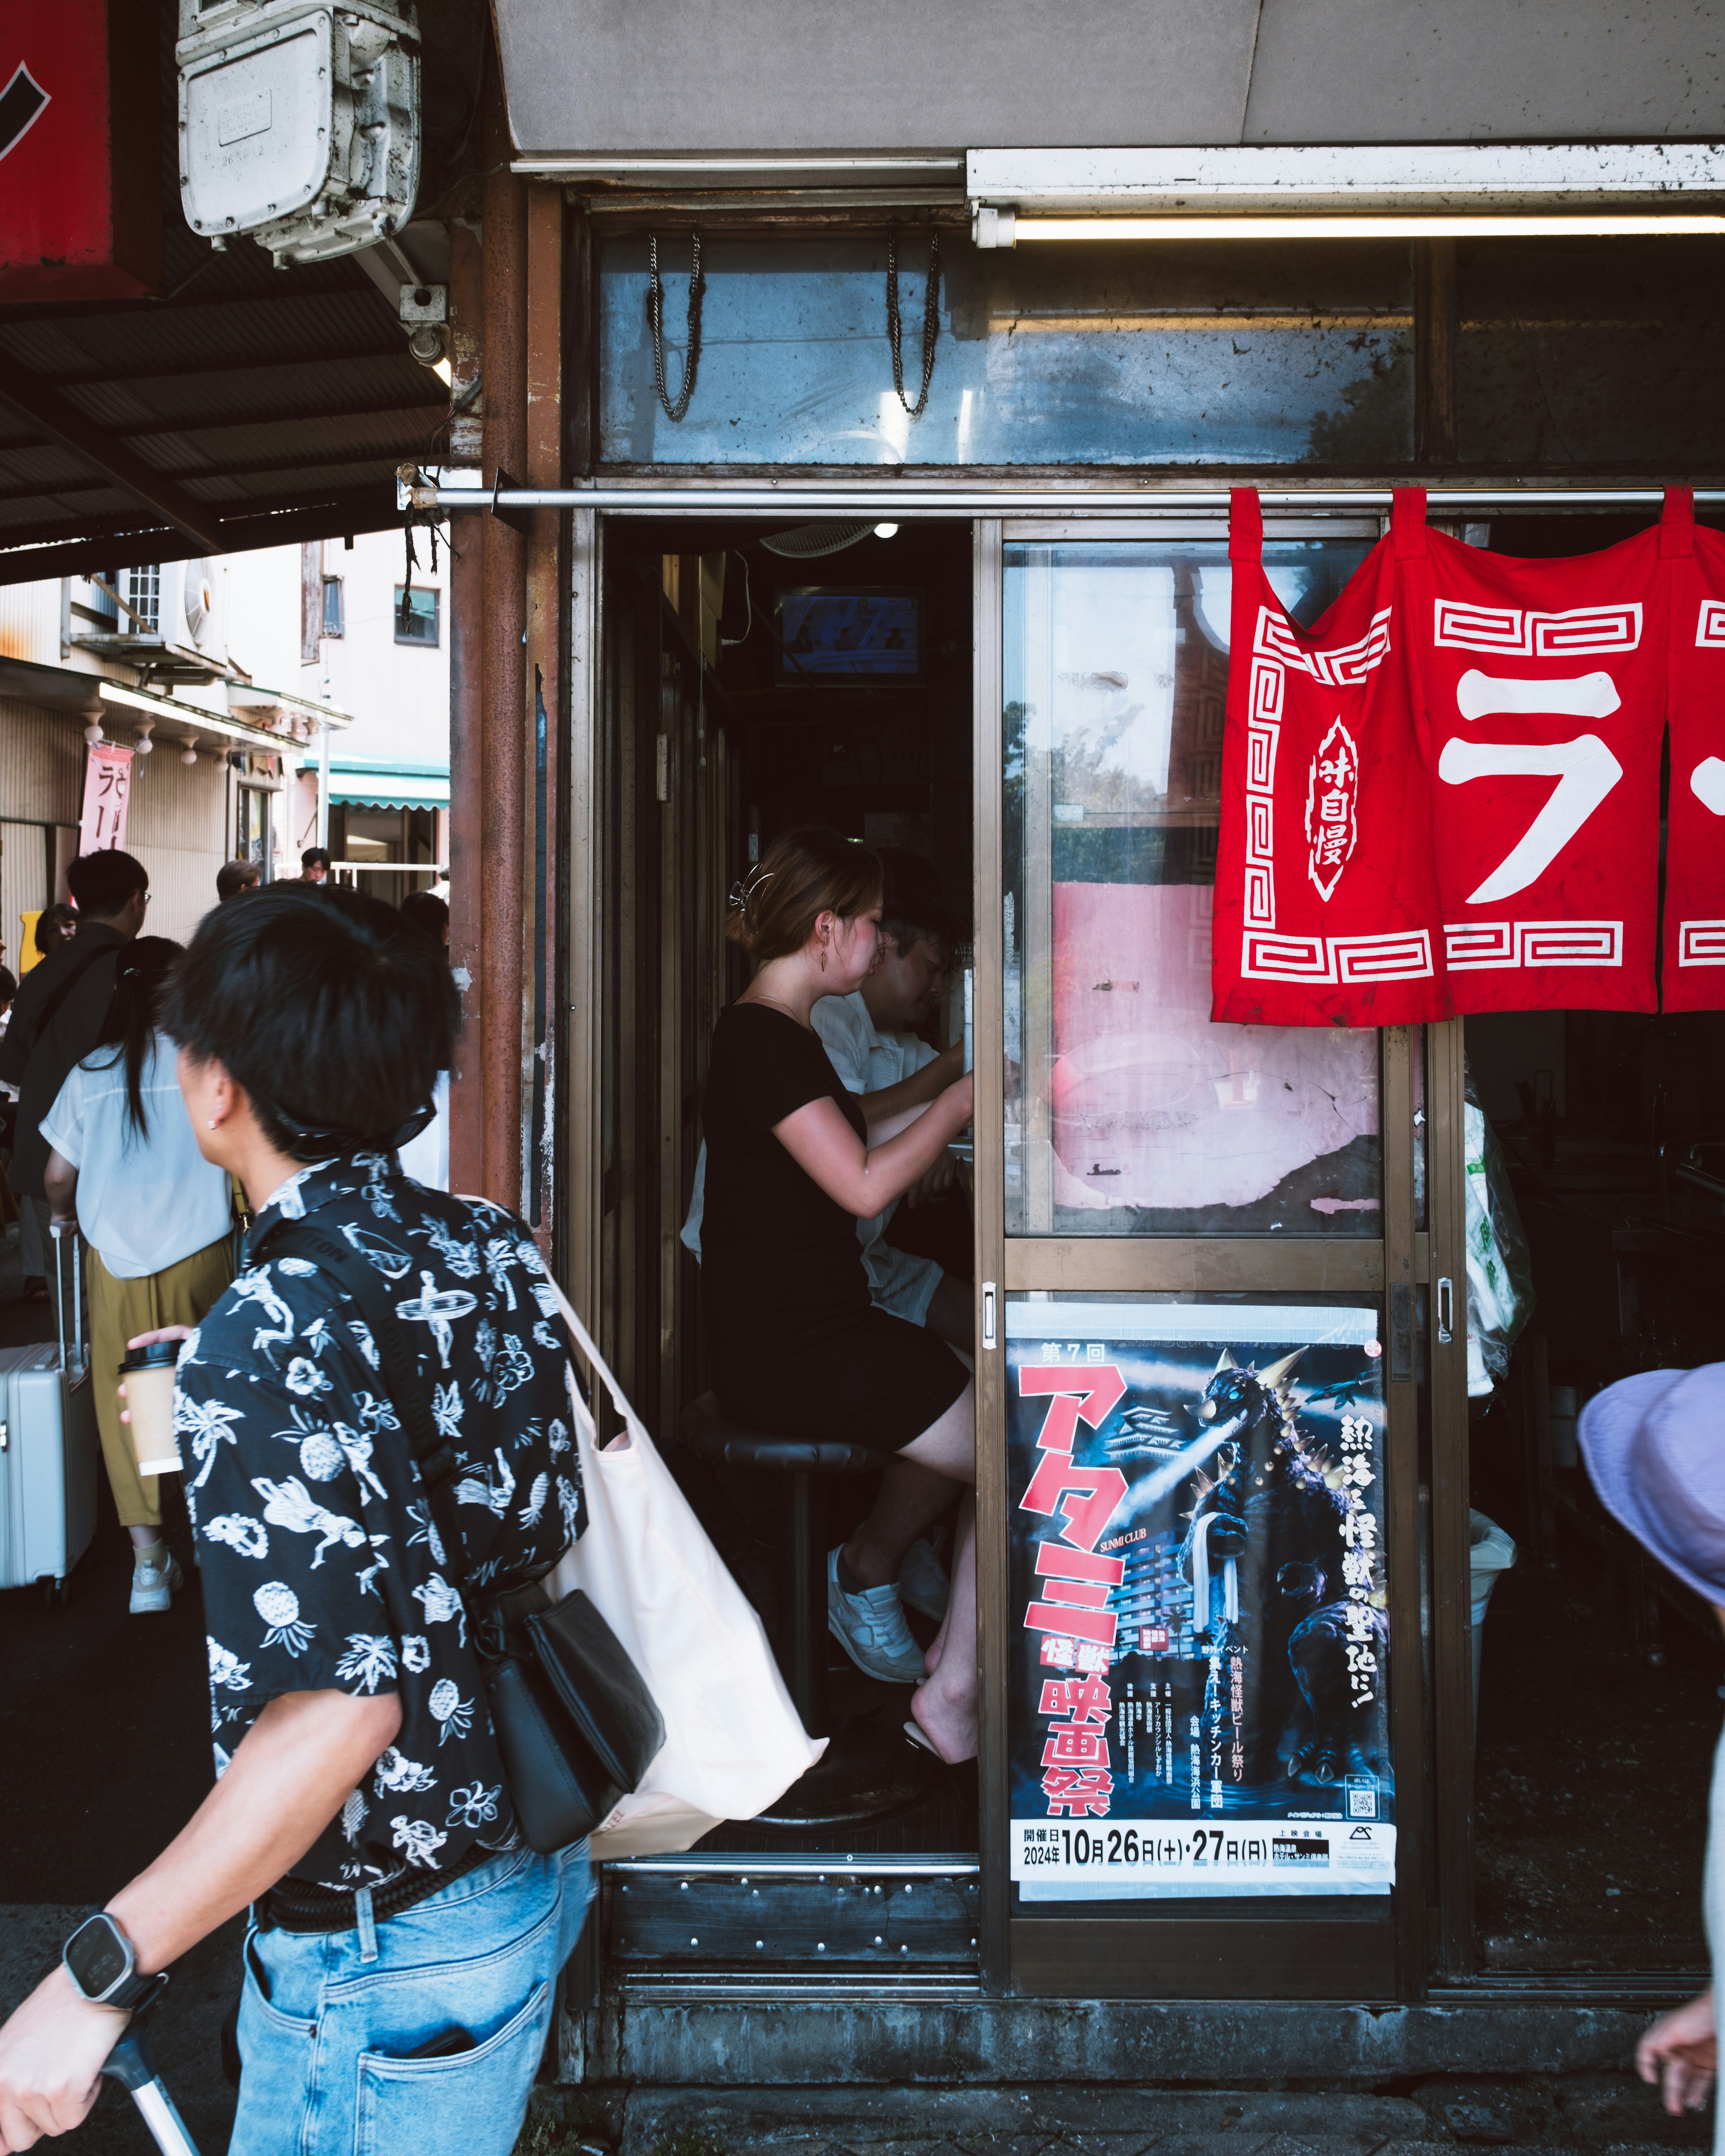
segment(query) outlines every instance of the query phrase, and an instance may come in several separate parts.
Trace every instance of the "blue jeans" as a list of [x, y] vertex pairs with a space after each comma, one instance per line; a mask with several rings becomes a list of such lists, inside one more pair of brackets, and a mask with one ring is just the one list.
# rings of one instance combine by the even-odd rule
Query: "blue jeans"
[[[376, 1924], [369, 1955], [361, 1931], [298, 1935], [275, 1929], [249, 1933], [239, 2031], [244, 2075], [229, 2156], [510, 2156], [542, 2058], [560, 1972], [574, 1947], [592, 1892], [584, 1841], [549, 1857], [523, 1849], [489, 1861], [404, 1912]], [[428, 2057], [425, 2049], [459, 2031], [464, 2048]]]

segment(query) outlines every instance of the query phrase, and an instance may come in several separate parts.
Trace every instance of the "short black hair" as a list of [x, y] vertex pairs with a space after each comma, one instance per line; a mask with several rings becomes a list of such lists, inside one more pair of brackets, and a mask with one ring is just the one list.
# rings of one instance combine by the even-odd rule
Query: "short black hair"
[[110, 848], [78, 856], [67, 868], [67, 883], [80, 916], [100, 917], [112, 915], [136, 893], [149, 888], [149, 877], [141, 863], [127, 853]]
[[901, 952], [906, 952], [925, 939], [945, 950], [949, 947], [952, 936], [952, 923], [942, 899], [937, 870], [927, 858], [902, 847], [875, 847], [883, 870], [881, 933], [890, 936]]
[[61, 902], [55, 902], [39, 911], [32, 935], [34, 947], [39, 956], [46, 956], [50, 947], [44, 939], [48, 932], [59, 929], [69, 937], [76, 935], [78, 916], [72, 907]]
[[444, 942], [449, 921], [449, 910], [444, 901], [432, 891], [420, 891], [409, 893], [403, 900], [399, 909], [402, 917], [429, 936], [441, 947]]
[[0, 1007], [8, 1006], [17, 995], [18, 985], [17, 978], [8, 968], [0, 966]]
[[327, 850], [321, 847], [312, 847], [302, 850], [301, 860], [302, 870], [315, 865], [322, 865], [327, 871], [331, 866], [331, 857]]
[[449, 1067], [459, 1019], [459, 998], [444, 952], [390, 906], [346, 888], [274, 882], [243, 906], [217, 906], [205, 916], [173, 977], [161, 1026], [198, 1062], [219, 1061], [247, 1095], [265, 1137], [281, 1151], [302, 1162], [393, 1147], [399, 1130], [430, 1102], [437, 1073]]
[[234, 860], [223, 863], [218, 870], [216, 881], [218, 902], [225, 902], [238, 896], [243, 891], [261, 881], [261, 871], [257, 863], [244, 860]]

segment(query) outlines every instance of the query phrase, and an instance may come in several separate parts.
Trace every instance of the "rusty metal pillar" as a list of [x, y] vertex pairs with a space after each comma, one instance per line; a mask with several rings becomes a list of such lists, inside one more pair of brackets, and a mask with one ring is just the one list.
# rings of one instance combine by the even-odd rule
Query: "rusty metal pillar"
[[[488, 517], [483, 539], [482, 706], [483, 783], [477, 811], [482, 844], [478, 873], [481, 920], [483, 1194], [516, 1210], [522, 1207], [521, 1144], [525, 845], [527, 771], [526, 749], [531, 721], [525, 648], [526, 541], [510, 523]], [[513, 477], [525, 473], [526, 444], [526, 187], [503, 162], [485, 181], [483, 266], [484, 470], [489, 481], [501, 467]]]
[[[449, 520], [450, 754], [449, 866], [450, 870], [450, 963], [461, 997], [464, 1025], [457, 1041], [450, 1088], [450, 1188], [476, 1194], [484, 1188], [483, 929], [479, 870], [484, 850], [479, 805], [484, 798], [481, 690], [483, 670], [483, 526], [479, 516], [470, 514]], [[459, 465], [477, 465], [481, 454], [483, 335], [480, 241], [476, 226], [459, 219], [451, 227], [450, 292], [452, 388], [451, 460]]]
[[[525, 1214], [548, 1264], [556, 1263], [555, 1081], [563, 999], [558, 990], [561, 937], [557, 928], [562, 891], [559, 803], [563, 781], [564, 517], [558, 511], [534, 511], [527, 546], [526, 602], [529, 824], [526, 834], [526, 886], [523, 894], [527, 954], [523, 986], [527, 1021], [522, 1042]], [[543, 183], [529, 188], [526, 208], [526, 391], [524, 477], [529, 485], [554, 488], [564, 484], [562, 384], [565, 209], [561, 186]]]

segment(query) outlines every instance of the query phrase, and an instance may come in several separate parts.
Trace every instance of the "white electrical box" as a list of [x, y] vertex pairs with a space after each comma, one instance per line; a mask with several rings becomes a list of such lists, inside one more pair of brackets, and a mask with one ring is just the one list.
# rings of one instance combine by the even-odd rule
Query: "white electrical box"
[[271, 250], [277, 264], [328, 259], [367, 247], [393, 234], [412, 215], [419, 170], [419, 44], [413, 6], [307, 0], [180, 0], [179, 133], [182, 202], [191, 228], [218, 246], [243, 234]]

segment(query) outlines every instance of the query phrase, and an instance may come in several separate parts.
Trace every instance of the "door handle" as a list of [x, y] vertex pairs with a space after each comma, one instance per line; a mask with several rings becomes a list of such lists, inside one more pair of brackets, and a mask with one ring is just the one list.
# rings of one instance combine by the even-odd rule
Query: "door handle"
[[1453, 1285], [1450, 1277], [1445, 1276], [1439, 1279], [1436, 1284], [1437, 1304], [1436, 1334], [1438, 1344], [1450, 1344], [1453, 1336]]
[[981, 1346], [986, 1351], [993, 1351], [997, 1347], [997, 1285], [990, 1281], [982, 1283]]

